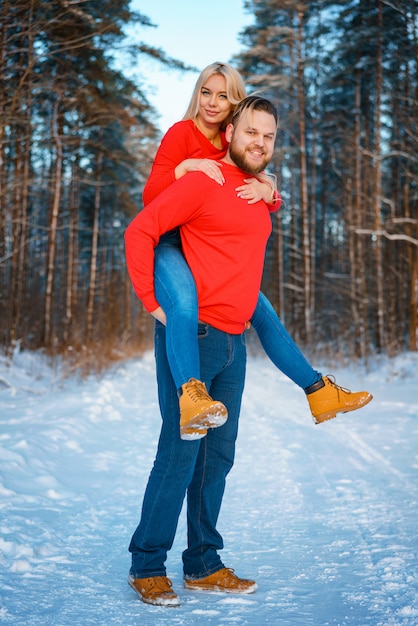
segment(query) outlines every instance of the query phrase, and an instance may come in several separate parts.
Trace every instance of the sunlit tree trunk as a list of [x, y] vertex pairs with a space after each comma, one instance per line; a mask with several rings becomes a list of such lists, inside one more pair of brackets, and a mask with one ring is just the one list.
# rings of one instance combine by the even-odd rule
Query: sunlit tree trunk
[[[22, 105], [20, 128], [21, 126], [21, 137], [17, 144], [18, 153], [16, 171], [16, 203], [15, 207], [18, 215], [17, 236], [18, 253], [15, 261], [16, 273], [15, 300], [14, 304], [12, 337], [17, 338], [23, 317], [27, 315], [25, 292], [25, 287], [28, 281], [27, 265], [29, 224], [28, 223], [29, 190], [30, 186], [30, 170], [32, 127], [31, 119], [32, 111], [32, 73], [29, 73], [22, 90]], [[25, 39], [27, 43], [26, 62], [28, 66], [32, 65], [33, 43], [32, 20], [32, 13], [30, 10], [28, 25], [28, 31]], [[25, 333], [25, 326], [21, 332]]]
[[354, 341], [357, 352], [358, 348], [360, 358], [365, 358], [367, 353], [367, 331], [366, 326], [368, 298], [366, 280], [366, 265], [364, 261], [364, 236], [355, 234], [355, 230], [361, 227], [363, 219], [362, 211], [363, 207], [362, 194], [362, 160], [363, 156], [361, 142], [361, 70], [357, 69], [355, 75], [354, 155], [354, 183], [353, 196], [354, 207], [352, 220], [350, 224], [349, 239], [350, 273], [351, 310], [353, 319]]
[[[20, 32], [14, 32], [15, 55], [13, 56], [16, 81], [12, 92], [3, 104], [4, 115], [2, 127], [2, 139], [6, 141], [7, 147], [3, 159], [9, 161], [8, 173], [8, 182], [4, 184], [4, 195], [6, 199], [5, 215], [11, 216], [11, 264], [9, 278], [8, 303], [9, 325], [9, 341], [13, 344], [18, 340], [20, 323], [24, 305], [23, 301], [24, 285], [27, 279], [25, 266], [27, 239], [28, 184], [31, 132], [31, 75], [26, 70], [32, 64], [33, 43], [31, 2], [27, 12], [23, 11]], [[7, 73], [7, 58], [2, 70]], [[4, 89], [3, 99], [8, 92]], [[10, 206], [6, 205], [10, 199]]]
[[93, 340], [93, 325], [94, 303], [96, 288], [97, 264], [98, 241], [99, 227], [100, 198], [101, 194], [101, 184], [102, 166], [103, 154], [100, 150], [97, 159], [97, 172], [94, 201], [94, 208], [93, 229], [91, 251], [90, 275], [88, 296], [87, 315], [87, 345], [91, 345]]
[[53, 308], [52, 303], [53, 285], [55, 273], [55, 264], [57, 237], [58, 218], [61, 195], [62, 173], [63, 149], [61, 135], [61, 123], [59, 119], [59, 108], [60, 102], [58, 97], [54, 104], [51, 123], [52, 129], [52, 137], [55, 149], [55, 157], [54, 180], [52, 203], [51, 213], [49, 227], [49, 236], [45, 298], [44, 329], [44, 338], [46, 345], [50, 346], [52, 339], [52, 320]]
[[76, 267], [77, 248], [76, 244], [77, 238], [77, 226], [79, 187], [78, 183], [79, 179], [79, 173], [78, 162], [76, 162], [72, 169], [72, 177], [70, 185], [69, 202], [68, 242], [67, 245], [67, 262], [66, 267], [67, 271], [66, 280], [65, 313], [63, 339], [66, 344], [71, 341], [72, 334], [73, 312], [73, 308], [76, 301], [76, 289], [73, 287], [77, 285]]
[[[380, 233], [382, 227], [381, 212], [382, 187], [381, 166], [381, 123], [382, 67], [382, 1], [378, 0], [378, 43], [376, 65], [376, 95], [375, 118], [375, 144], [374, 151], [375, 155], [374, 162], [374, 191], [373, 202], [374, 224], [375, 232]], [[382, 348], [385, 344], [385, 326], [384, 321], [385, 313], [383, 259], [382, 240], [381, 236], [377, 233], [375, 244], [376, 297], [376, 304], [377, 322], [376, 333], [377, 347]]]
[[300, 205], [302, 228], [302, 249], [303, 263], [304, 317], [306, 336], [307, 341], [311, 342], [312, 323], [311, 284], [312, 280], [311, 273], [311, 261], [310, 238], [308, 204], [308, 188], [307, 171], [305, 113], [304, 74], [303, 43], [303, 23], [304, 13], [298, 12], [298, 48], [297, 71], [298, 75], [297, 88], [298, 114], [299, 144], [300, 184], [301, 195], [300, 196]]

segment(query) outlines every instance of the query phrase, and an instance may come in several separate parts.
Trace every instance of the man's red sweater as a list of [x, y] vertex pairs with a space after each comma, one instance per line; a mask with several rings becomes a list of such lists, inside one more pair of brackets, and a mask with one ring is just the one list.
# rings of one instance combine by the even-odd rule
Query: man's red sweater
[[221, 186], [201, 172], [191, 172], [174, 182], [143, 209], [129, 225], [125, 234], [127, 266], [135, 291], [149, 313], [159, 307], [154, 292], [154, 249], [163, 233], [180, 226], [183, 251], [195, 279], [198, 294], [199, 310], [199, 319], [223, 331], [233, 334], [239, 334], [243, 332], [255, 309], [261, 282], [266, 244], [271, 231], [270, 207], [263, 200], [251, 205], [245, 200], [237, 197], [236, 189], [249, 175], [234, 166], [223, 163], [222, 168], [226, 183]]

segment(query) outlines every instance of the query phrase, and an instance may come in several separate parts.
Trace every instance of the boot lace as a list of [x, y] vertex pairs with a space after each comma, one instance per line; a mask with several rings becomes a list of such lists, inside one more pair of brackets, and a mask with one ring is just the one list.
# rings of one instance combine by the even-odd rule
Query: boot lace
[[153, 577], [146, 579], [150, 582], [149, 592], [162, 592], [171, 591], [172, 583], [167, 577], [161, 576]]
[[248, 581], [244, 579], [240, 579], [234, 572], [236, 571], [231, 568], [225, 568], [219, 572], [218, 571], [219, 577], [223, 579], [225, 587], [234, 587], [238, 585], [245, 585], [253, 581]]
[[227, 579], [234, 578], [232, 579], [236, 579], [238, 578], [234, 573], [235, 570], [231, 568], [224, 568], [224, 569], [221, 574], [223, 578]]
[[185, 387], [188, 393], [193, 401], [203, 400], [207, 400], [209, 397], [204, 384], [194, 379], [186, 383]]
[[332, 375], [326, 375], [327, 378], [332, 386], [336, 388], [336, 389], [339, 394], [339, 390], [340, 391], [344, 392], [351, 395], [352, 391], [337, 384], [334, 376]]

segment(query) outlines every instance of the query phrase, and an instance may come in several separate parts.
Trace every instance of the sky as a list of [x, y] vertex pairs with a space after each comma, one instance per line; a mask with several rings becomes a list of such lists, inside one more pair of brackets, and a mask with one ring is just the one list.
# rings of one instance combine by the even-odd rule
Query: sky
[[[213, 0], [209, 3], [195, 2], [188, 0], [132, 0], [131, 7], [150, 18], [158, 27], [154, 29], [139, 27], [130, 31], [132, 38], [162, 49], [170, 56], [197, 67], [200, 71], [208, 65], [216, 61], [229, 62], [234, 54], [240, 51], [241, 45], [238, 41], [238, 34], [246, 26], [253, 23], [253, 16], [244, 13], [243, 4], [244, 0]], [[183, 74], [173, 70], [162, 70], [157, 62], [142, 60], [141, 75], [145, 74], [149, 88], [148, 95], [150, 101], [161, 115], [158, 125], [164, 132], [174, 123], [182, 118], [190, 98], [198, 73]]]
[[374, 357], [366, 364], [316, 363], [318, 370], [334, 373], [338, 383], [354, 390], [368, 389], [375, 397], [366, 407], [314, 426], [304, 393], [262, 356], [250, 350], [234, 467], [228, 477], [218, 528], [224, 539], [223, 562], [239, 575], [257, 581], [258, 591], [245, 596], [187, 591], [183, 587], [181, 554], [186, 545], [185, 510], [181, 515], [176, 538], [167, 560], [168, 573], [182, 604], [177, 608], [146, 606], [126, 583], [131, 559], [127, 547], [137, 524], [143, 493], [155, 454], [160, 426], [153, 352], [118, 364], [101, 374], [84, 377], [67, 375], [59, 360], [52, 365], [43, 354], [16, 351], [12, 358], [0, 356], [0, 623], [5, 626], [311, 626], [416, 626], [418, 622], [418, 405], [418, 353], [405, 353], [394, 358]]

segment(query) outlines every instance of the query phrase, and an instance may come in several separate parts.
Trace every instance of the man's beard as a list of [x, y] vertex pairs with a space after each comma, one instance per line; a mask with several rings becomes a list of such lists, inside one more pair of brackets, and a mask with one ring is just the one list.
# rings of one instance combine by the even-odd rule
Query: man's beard
[[240, 150], [235, 147], [235, 143], [233, 137], [229, 146], [229, 155], [238, 168], [249, 174], [255, 175], [263, 171], [266, 167], [269, 161], [269, 160], [264, 154], [264, 158], [256, 164], [248, 160], [246, 152], [246, 149]]

